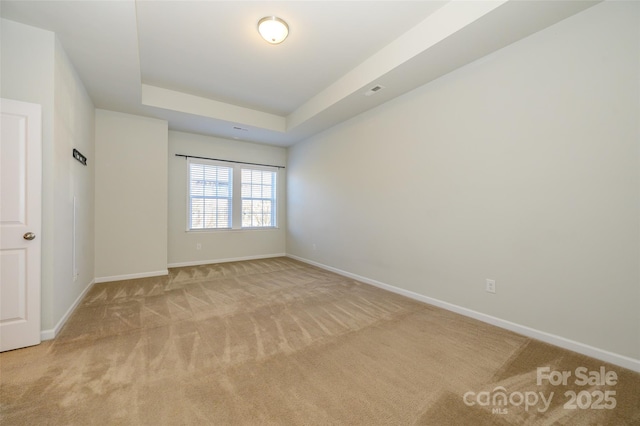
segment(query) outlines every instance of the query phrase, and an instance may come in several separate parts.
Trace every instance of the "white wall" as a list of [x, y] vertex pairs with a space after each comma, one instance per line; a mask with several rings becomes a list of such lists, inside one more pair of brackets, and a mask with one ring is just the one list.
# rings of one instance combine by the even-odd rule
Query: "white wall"
[[[63, 317], [81, 294], [94, 281], [94, 176], [95, 166], [94, 143], [94, 106], [83, 85], [60, 43], [56, 39], [54, 63], [54, 120], [53, 191], [54, 261], [53, 317], [58, 321]], [[84, 166], [72, 157], [74, 147], [88, 158], [88, 165]], [[76, 201], [75, 224], [74, 221], [74, 196]]]
[[[54, 33], [3, 19], [0, 23], [1, 31], [1, 97], [40, 104], [42, 108], [43, 132], [42, 238], [42, 325], [42, 330], [51, 330], [59, 327], [66, 313], [93, 279], [93, 228], [92, 217], [93, 169], [91, 162], [88, 168], [73, 163], [71, 152], [74, 146], [91, 158], [93, 154], [93, 105]], [[74, 194], [79, 196], [79, 209], [80, 225], [77, 243], [85, 251], [77, 260], [79, 275], [74, 282], [72, 264], [73, 234], [72, 230], [73, 218], [72, 204]]]
[[95, 268], [96, 282], [138, 277], [167, 274], [167, 140], [168, 126], [166, 121], [104, 110], [97, 109], [95, 127], [95, 158]]
[[[179, 154], [258, 163], [273, 165], [284, 165], [286, 161], [286, 150], [282, 148], [180, 132], [170, 131], [169, 138], [169, 265], [203, 264], [229, 260], [283, 255], [286, 250], [286, 184], [285, 173], [281, 170], [278, 177], [278, 229], [250, 230], [187, 231], [187, 167], [185, 158], [174, 156]], [[195, 247], [198, 243], [202, 246], [200, 250]]]
[[[631, 2], [605, 2], [291, 148], [288, 165], [288, 253], [381, 282], [628, 357], [640, 359], [640, 145], [639, 116], [640, 4]], [[497, 294], [484, 292], [485, 278], [497, 280]]]

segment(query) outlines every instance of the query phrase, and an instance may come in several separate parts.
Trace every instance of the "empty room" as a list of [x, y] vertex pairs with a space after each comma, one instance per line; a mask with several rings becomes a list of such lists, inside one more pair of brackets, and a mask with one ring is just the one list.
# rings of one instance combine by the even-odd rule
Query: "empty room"
[[325, 1], [0, 0], [0, 425], [640, 425], [640, 1], [559, 0]]

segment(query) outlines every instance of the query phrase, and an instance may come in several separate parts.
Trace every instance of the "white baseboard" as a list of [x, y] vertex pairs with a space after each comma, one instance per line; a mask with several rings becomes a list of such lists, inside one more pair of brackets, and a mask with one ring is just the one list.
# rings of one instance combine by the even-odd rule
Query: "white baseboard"
[[76, 308], [77, 307], [94, 284], [96, 280], [92, 280], [85, 288], [80, 294], [62, 317], [58, 322], [53, 329], [41, 330], [41, 341], [50, 340], [55, 338], [65, 324], [68, 319]]
[[287, 253], [288, 257], [338, 274], [368, 284], [432, 305], [511, 331], [538, 340], [594, 358], [635, 371], [640, 373], [640, 360], [611, 352], [569, 339], [495, 317], [407, 290], [335, 268], [307, 259], [292, 255]]
[[182, 262], [171, 263], [167, 266], [170, 268], [205, 265], [208, 264], [224, 263], [240, 261], [253, 260], [272, 258], [279, 257], [285, 257], [288, 255], [285, 253], [278, 253], [276, 254], [270, 254], [250, 256], [241, 257], [233, 258], [215, 259], [211, 260], [200, 260], [196, 261]]
[[125, 280], [143, 278], [151, 277], [168, 275], [168, 270], [164, 268], [164, 270], [139, 273], [121, 275], [104, 277], [99, 277], [95, 278], [95, 283], [101, 283], [108, 282]]

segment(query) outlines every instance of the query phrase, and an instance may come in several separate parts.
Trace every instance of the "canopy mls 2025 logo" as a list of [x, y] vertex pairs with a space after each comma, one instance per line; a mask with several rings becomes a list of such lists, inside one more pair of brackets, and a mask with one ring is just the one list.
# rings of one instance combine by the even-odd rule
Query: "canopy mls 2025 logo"
[[[574, 370], [553, 370], [549, 367], [537, 367], [536, 386], [561, 386], [590, 387], [579, 391], [568, 390], [563, 393], [563, 408], [571, 410], [583, 409], [602, 410], [611, 410], [617, 406], [616, 391], [605, 387], [617, 386], [618, 380], [617, 373], [602, 367], [598, 370], [589, 370], [585, 367], [578, 367]], [[541, 413], [546, 413], [555, 397], [555, 391], [546, 392], [539, 390], [518, 391], [510, 392], [503, 386], [497, 386], [492, 391], [466, 392], [463, 396], [463, 402], [468, 406], [490, 407], [493, 414], [508, 414], [510, 407], [523, 407], [526, 412], [533, 408]], [[605, 388], [593, 390], [594, 386]]]

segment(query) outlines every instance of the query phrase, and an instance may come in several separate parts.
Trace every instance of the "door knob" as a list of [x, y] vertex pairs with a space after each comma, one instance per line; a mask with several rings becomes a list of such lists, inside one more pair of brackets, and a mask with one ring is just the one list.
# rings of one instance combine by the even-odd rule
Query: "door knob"
[[24, 234], [23, 237], [25, 240], [31, 240], [35, 239], [36, 235], [37, 234], [30, 232], [28, 232]]

